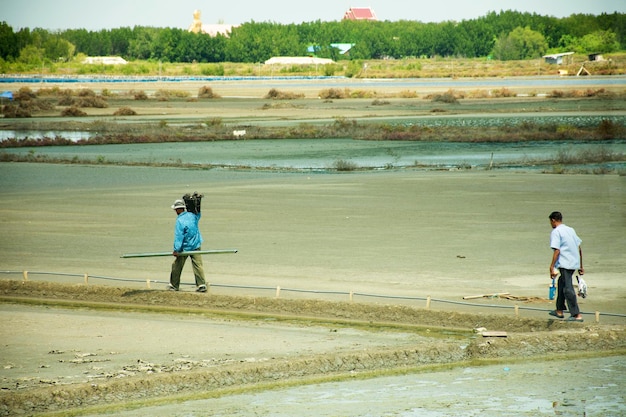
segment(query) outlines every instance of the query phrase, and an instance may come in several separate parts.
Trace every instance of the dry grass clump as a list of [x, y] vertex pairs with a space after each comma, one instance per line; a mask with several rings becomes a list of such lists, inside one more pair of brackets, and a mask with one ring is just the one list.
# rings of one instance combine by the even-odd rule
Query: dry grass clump
[[418, 98], [418, 95], [416, 91], [404, 90], [400, 92], [399, 91], [398, 96], [400, 98]]
[[385, 100], [378, 99], [374, 99], [371, 104], [374, 106], [376, 106], [389, 105], [390, 103], [389, 101]]
[[599, 124], [597, 128], [597, 132], [599, 136], [603, 139], [613, 139], [626, 136], [626, 129], [624, 125], [617, 123], [607, 119], [603, 119]]
[[211, 99], [220, 98], [219, 94], [214, 93], [211, 87], [209, 86], [202, 86], [199, 90], [197, 96], [198, 99]]
[[379, 95], [376, 91], [362, 90], [355, 90], [353, 91], [349, 91], [349, 97], [352, 98], [374, 98], [379, 96]]
[[37, 98], [37, 94], [34, 92], [28, 87], [21, 87], [17, 92], [13, 94], [13, 99], [16, 101], [26, 101], [31, 100]]
[[554, 162], [561, 165], [570, 165], [596, 163], [604, 163], [623, 160], [625, 154], [612, 151], [606, 147], [601, 146], [573, 152], [568, 149], [559, 149], [554, 157]]
[[107, 108], [108, 104], [105, 97], [97, 94], [92, 89], [81, 89], [74, 97], [74, 93], [70, 90], [58, 90], [55, 96], [59, 97], [56, 105], [65, 106], [70, 106], [100, 108]]
[[500, 98], [515, 97], [517, 94], [514, 92], [505, 87], [503, 87], [495, 90], [491, 90], [491, 94], [493, 97]]
[[22, 107], [18, 105], [11, 104], [7, 104], [2, 107], [2, 115], [6, 118], [27, 118], [32, 117], [32, 113], [29, 109]]
[[282, 100], [290, 100], [295, 99], [304, 98], [304, 93], [297, 93], [281, 91], [277, 89], [273, 88], [264, 96], [265, 99]]
[[427, 95], [424, 99], [431, 99], [431, 101], [439, 103], [452, 104], [458, 104], [458, 98], [464, 98], [464, 94], [460, 94], [451, 89], [441, 94], [435, 94]]
[[333, 162], [333, 168], [337, 170], [338, 171], [342, 171], [344, 172], [349, 171], [353, 171], [357, 169], [358, 169], [358, 165], [356, 163], [342, 159], [340, 159]]
[[342, 99], [346, 98], [350, 96], [350, 93], [348, 89], [328, 88], [330, 89], [325, 89], [320, 91], [319, 96], [319, 98], [324, 99]]
[[155, 93], [155, 97], [160, 101], [168, 101], [169, 99], [176, 98], [181, 98], [185, 99], [189, 98], [190, 94], [186, 91], [178, 90], [168, 90], [160, 89]]
[[468, 96], [469, 98], [478, 99], [482, 99], [489, 98], [489, 92], [486, 90], [482, 89], [478, 89], [470, 92]]
[[93, 91], [94, 90], [89, 89], [80, 89], [77, 95], [79, 97], [94, 97], [98, 95]]
[[221, 127], [223, 124], [223, 119], [220, 117], [215, 117], [206, 121], [205, 124], [208, 126], [217, 127]]
[[57, 102], [57, 105], [64, 106], [70, 106], [75, 104], [75, 102], [74, 98], [70, 95], [61, 95]]
[[574, 90], [562, 91], [564, 90], [554, 90], [547, 95], [552, 98], [572, 98], [591, 97], [612, 98], [616, 95], [613, 92], [607, 91], [603, 88], [598, 89]]
[[62, 89], [61, 91], [59, 87], [54, 87], [50, 88], [41, 88], [36, 92], [37, 97], [56, 97], [63, 94]]
[[79, 109], [77, 106], [73, 105], [73, 106], [68, 107], [61, 112], [61, 116], [66, 117], [83, 117], [87, 116], [87, 113]]
[[45, 110], [51, 110], [54, 106], [50, 101], [45, 99], [39, 99], [36, 93], [27, 87], [22, 87], [14, 94], [13, 98], [14, 98], [13, 102], [2, 107], [2, 113], [5, 118], [24, 118], [31, 117], [34, 112]]
[[148, 97], [146, 93], [142, 90], [137, 91], [133, 90], [129, 90], [129, 95], [133, 96], [134, 100], [141, 101], [149, 100], [148, 99]]
[[113, 113], [113, 115], [118, 116], [132, 116], [137, 114], [136, 111], [135, 111], [129, 107], [125, 106], [120, 108]]
[[86, 96], [80, 98], [76, 103], [79, 107], [88, 108], [88, 107], [95, 108], [107, 108], [108, 104], [105, 98], [101, 96]]

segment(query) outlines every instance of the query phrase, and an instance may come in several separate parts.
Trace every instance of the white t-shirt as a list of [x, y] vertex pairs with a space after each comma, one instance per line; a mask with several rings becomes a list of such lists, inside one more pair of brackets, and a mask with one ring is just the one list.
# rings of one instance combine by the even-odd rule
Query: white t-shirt
[[560, 225], [553, 229], [550, 235], [550, 247], [553, 249], [557, 249], [560, 251], [559, 256], [555, 265], [555, 268], [563, 268], [573, 270], [580, 268], [580, 260], [579, 247], [582, 241], [577, 235], [574, 229], [561, 223]]

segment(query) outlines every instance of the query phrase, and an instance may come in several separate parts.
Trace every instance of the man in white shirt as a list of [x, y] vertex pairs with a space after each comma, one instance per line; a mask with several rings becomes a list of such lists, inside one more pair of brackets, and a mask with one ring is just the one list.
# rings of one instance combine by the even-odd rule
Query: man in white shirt
[[562, 213], [555, 211], [548, 216], [553, 230], [550, 235], [550, 246], [553, 250], [553, 254], [550, 266], [550, 279], [555, 278], [558, 274], [558, 289], [556, 301], [556, 310], [549, 311], [549, 314], [558, 318], [564, 318], [564, 311], [566, 307], [566, 302], [570, 316], [567, 321], [583, 322], [583, 319], [579, 309], [576, 292], [573, 287], [572, 277], [576, 269], [582, 276], [584, 273], [582, 262], [582, 250], [580, 246], [582, 241], [577, 235], [574, 229], [562, 223]]

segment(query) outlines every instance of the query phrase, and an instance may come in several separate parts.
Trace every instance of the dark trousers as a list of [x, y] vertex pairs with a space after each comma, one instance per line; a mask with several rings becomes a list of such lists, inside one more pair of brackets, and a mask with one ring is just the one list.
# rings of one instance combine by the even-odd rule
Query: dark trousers
[[[195, 278], [196, 286], [206, 285], [203, 267], [202, 255], [197, 254], [196, 255], [178, 256], [175, 259], [172, 264], [170, 279], [170, 284], [177, 289], [179, 288], [182, 271], [187, 258], [190, 257]], [[201, 250], [199, 248], [195, 250]]]
[[[577, 316], [580, 312], [577, 300], [577, 296], [573, 286], [573, 282], [572, 278], [575, 270], [559, 268], [560, 274], [558, 281], [558, 288], [556, 302], [556, 309], [564, 311], [568, 310], [572, 316]], [[566, 302], [567, 303], [567, 310], [566, 308]]]

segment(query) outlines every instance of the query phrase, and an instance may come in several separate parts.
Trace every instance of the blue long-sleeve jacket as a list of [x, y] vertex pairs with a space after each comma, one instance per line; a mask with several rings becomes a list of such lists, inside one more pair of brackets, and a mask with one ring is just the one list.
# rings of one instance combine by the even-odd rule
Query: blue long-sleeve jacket
[[200, 212], [198, 215], [185, 211], [178, 215], [176, 220], [174, 242], [173, 247], [173, 251], [178, 253], [186, 251], [192, 251], [200, 248], [203, 241], [198, 225], [201, 216]]

